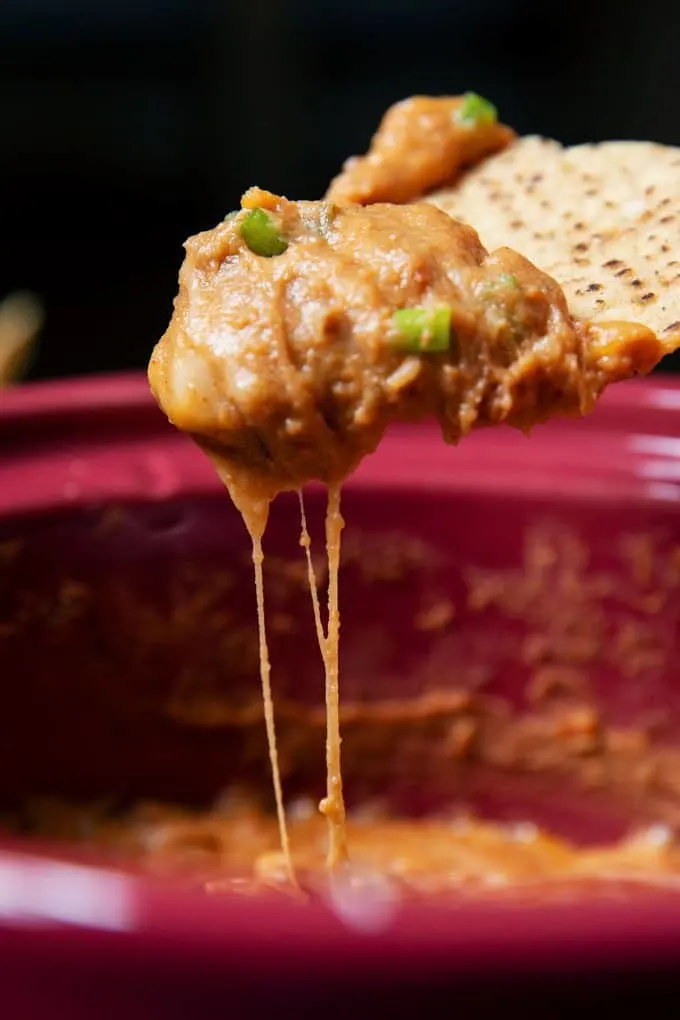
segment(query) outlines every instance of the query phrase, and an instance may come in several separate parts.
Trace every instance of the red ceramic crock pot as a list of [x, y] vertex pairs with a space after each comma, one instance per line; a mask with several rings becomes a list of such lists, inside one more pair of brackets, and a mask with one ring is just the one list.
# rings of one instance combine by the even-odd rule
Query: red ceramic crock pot
[[[30, 385], [0, 394], [0, 807], [34, 794], [209, 800], [233, 776], [266, 782], [266, 760], [242, 747], [223, 708], [257, 692], [256, 665], [232, 636], [254, 626], [247, 535], [204, 456], [166, 423], [150, 398], [144, 377], [133, 375]], [[346, 548], [355, 553], [342, 578], [342, 693], [352, 701], [416, 696], [434, 686], [486, 692], [512, 714], [532, 710], [533, 659], [557, 655], [566, 633], [574, 674], [587, 680], [588, 702], [606, 727], [645, 728], [656, 747], [674, 749], [680, 724], [680, 687], [676, 681], [680, 632], [680, 388], [662, 379], [615, 386], [588, 420], [556, 422], [536, 430], [529, 441], [509, 430], [482, 431], [452, 450], [429, 427], [395, 428], [345, 487]], [[6, 1017], [140, 1017], [264, 1016], [279, 1011], [329, 1016], [466, 1010], [473, 1017], [514, 1007], [537, 1017], [662, 1001], [680, 965], [680, 899], [672, 889], [623, 890], [616, 896], [391, 903], [343, 912], [324, 902], [303, 906], [283, 898], [211, 897], [90, 860], [79, 851], [21, 845], [8, 839], [0, 851], [0, 1012]], [[386, 751], [384, 768], [367, 779], [345, 756], [350, 798], [387, 791], [402, 810], [421, 812], [451, 801], [493, 818], [538, 821], [573, 839], [594, 843], [651, 820], [674, 826], [680, 803], [670, 780], [651, 793], [576, 783], [548, 763], [533, 771], [524, 760], [474, 762], [450, 776], [428, 766], [422, 747], [415, 756], [402, 733]], [[283, 497], [275, 507], [265, 545], [271, 564], [268, 611], [300, 622], [271, 632], [274, 696], [322, 702], [322, 681], [305, 592], [280, 582], [298, 552], [297, 502]], [[292, 770], [288, 789], [316, 790], [322, 777], [321, 759]], [[437, 630], [413, 624], [442, 600], [450, 607], [451, 625]], [[308, 501], [313, 532], [320, 534], [322, 493], [312, 489]]]

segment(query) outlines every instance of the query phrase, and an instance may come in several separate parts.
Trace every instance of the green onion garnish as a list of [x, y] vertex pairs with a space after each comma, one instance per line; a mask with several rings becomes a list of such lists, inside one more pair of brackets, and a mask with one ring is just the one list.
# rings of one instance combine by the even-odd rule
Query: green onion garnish
[[257, 255], [268, 257], [279, 255], [286, 251], [288, 245], [281, 233], [273, 218], [262, 209], [253, 209], [247, 213], [240, 227], [241, 236], [250, 250]]
[[457, 118], [462, 124], [473, 126], [483, 126], [495, 123], [498, 118], [497, 109], [492, 103], [475, 93], [469, 92], [464, 95], [462, 103], [457, 112]]
[[398, 310], [393, 313], [393, 324], [398, 334], [396, 345], [405, 350], [417, 353], [441, 352], [449, 349], [451, 336], [451, 308], [447, 305], [441, 305], [434, 308], [411, 307]]
[[491, 278], [483, 282], [479, 292], [482, 296], [492, 298], [500, 291], [504, 289], [508, 289], [515, 290], [519, 289], [519, 282], [515, 274], [509, 273], [502, 273], [497, 276]]

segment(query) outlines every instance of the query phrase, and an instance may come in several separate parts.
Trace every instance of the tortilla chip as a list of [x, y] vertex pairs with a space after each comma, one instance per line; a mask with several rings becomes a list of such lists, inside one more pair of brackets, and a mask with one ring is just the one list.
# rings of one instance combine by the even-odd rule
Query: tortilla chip
[[560, 283], [575, 317], [600, 322], [617, 320], [641, 323], [654, 331], [669, 352], [680, 346], [680, 149], [645, 142], [610, 142], [565, 148], [553, 141], [526, 136], [473, 169], [454, 187], [433, 193], [427, 198], [450, 214], [474, 226], [488, 250], [506, 246], [516, 249]]
[[30, 364], [31, 356], [35, 349], [37, 337], [43, 323], [43, 308], [38, 299], [30, 293], [17, 292], [0, 301], [0, 389], [18, 381], [25, 374]]

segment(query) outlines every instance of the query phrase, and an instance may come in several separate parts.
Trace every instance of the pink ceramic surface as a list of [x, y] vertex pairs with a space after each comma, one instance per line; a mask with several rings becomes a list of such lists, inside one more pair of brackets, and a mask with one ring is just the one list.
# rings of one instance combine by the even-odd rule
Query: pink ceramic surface
[[[245, 534], [205, 458], [167, 425], [148, 397], [145, 380], [137, 376], [31, 385], [0, 396], [0, 621], [6, 625], [0, 652], [0, 801], [33, 793], [210, 798], [232, 774], [267, 776], [265, 763], [249, 755], [220, 709], [250, 697], [258, 680], [249, 656], [213, 654], [173, 613], [212, 577], [205, 619], [228, 616], [235, 630], [253, 627], [253, 600]], [[356, 553], [343, 575], [343, 697], [358, 700], [414, 694], [445, 684], [492, 693], [517, 711], [525, 705], [527, 672], [519, 653], [534, 629], [549, 626], [544, 614], [469, 608], [470, 577], [522, 577], [547, 540], [556, 557], [546, 574], [546, 613], [556, 592], [568, 609], [569, 585], [592, 584], [605, 639], [586, 662], [592, 699], [612, 726], [655, 718], [659, 740], [673, 746], [680, 727], [680, 689], [677, 684], [680, 602], [670, 570], [680, 544], [680, 388], [656, 380], [613, 388], [591, 419], [537, 428], [530, 441], [505, 429], [480, 433], [452, 451], [431, 428], [396, 429], [349, 483], [344, 500], [348, 548]], [[504, 997], [546, 994], [548, 976], [577, 979], [680, 965], [680, 899], [659, 891], [559, 903], [407, 904], [344, 918], [328, 904], [303, 908], [283, 900], [213, 900], [164, 884], [51, 856], [8, 844], [0, 859], [0, 980], [8, 1017], [221, 1016], [233, 1008], [264, 1017], [283, 999], [297, 1012], [420, 1008], [429, 1012], [443, 993], [490, 1008], [489, 987]], [[646, 805], [603, 801], [551, 782], [471, 771], [464, 779], [404, 767], [404, 749], [396, 746], [381, 778], [398, 804], [416, 812], [456, 799], [496, 818], [535, 818], [585, 842], [611, 837], [649, 814]], [[269, 613], [296, 616], [296, 630], [271, 634], [277, 696], [321, 702], [321, 680], [308, 605], [273, 573], [268, 586]], [[276, 562], [297, 556], [295, 501], [283, 498], [273, 514], [266, 550]], [[443, 597], [455, 605], [455, 626], [439, 634], [415, 629], [412, 621]], [[395, 546], [416, 564], [395, 580], [366, 575], [367, 550], [388, 568]], [[305, 789], [322, 775], [316, 763], [300, 762], [289, 783]], [[653, 576], [635, 579], [634, 543], [652, 550]], [[650, 619], [638, 601], [661, 588], [667, 593]], [[309, 496], [312, 530], [319, 535], [322, 508], [320, 492]], [[633, 670], [625, 637], [645, 625]], [[166, 621], [163, 640], [140, 645], [138, 635]], [[348, 761], [350, 797], [369, 792]], [[134, 594], [138, 625], [121, 607], [125, 592]]]

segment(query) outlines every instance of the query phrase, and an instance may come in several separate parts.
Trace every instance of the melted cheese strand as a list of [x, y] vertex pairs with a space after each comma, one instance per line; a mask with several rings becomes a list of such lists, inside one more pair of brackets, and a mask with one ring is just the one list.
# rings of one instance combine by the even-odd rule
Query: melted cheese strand
[[241, 515], [251, 539], [255, 583], [258, 627], [260, 676], [269, 758], [271, 767], [280, 840], [286, 874], [292, 886], [298, 889], [290, 848], [280, 774], [273, 703], [270, 678], [271, 668], [266, 632], [264, 598], [263, 559], [262, 540], [267, 524], [271, 499], [264, 497], [259, 497], [240, 483], [240, 479], [219, 459], [215, 457], [214, 462], [220, 477], [227, 488], [234, 504]]
[[281, 782], [277, 746], [273, 702], [271, 690], [270, 676], [271, 670], [266, 633], [264, 604], [263, 559], [261, 536], [251, 531], [252, 547], [252, 556], [254, 568], [257, 606], [260, 665], [260, 672], [269, 755], [272, 773], [281, 846], [284, 857], [286, 870], [291, 883], [297, 886], [290, 849]]
[[348, 862], [349, 858], [347, 844], [341, 769], [339, 706], [339, 630], [338, 577], [340, 556], [341, 534], [344, 522], [340, 514], [340, 484], [329, 485], [326, 519], [326, 543], [328, 562], [328, 633], [325, 646], [327, 737], [326, 742], [327, 794], [320, 804], [320, 811], [327, 817], [329, 830], [328, 867], [332, 870]]
[[322, 624], [316, 576], [311, 551], [311, 540], [308, 529], [302, 489], [298, 489], [301, 523], [300, 544], [305, 551], [308, 581], [312, 602], [317, 639], [324, 666], [326, 665], [326, 643], [327, 639]]

